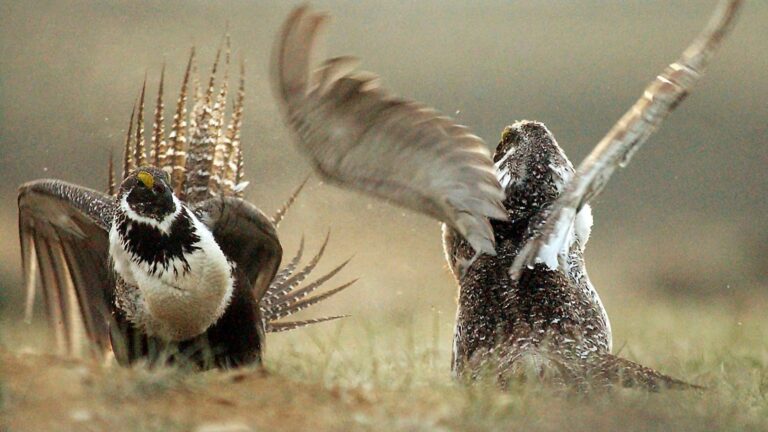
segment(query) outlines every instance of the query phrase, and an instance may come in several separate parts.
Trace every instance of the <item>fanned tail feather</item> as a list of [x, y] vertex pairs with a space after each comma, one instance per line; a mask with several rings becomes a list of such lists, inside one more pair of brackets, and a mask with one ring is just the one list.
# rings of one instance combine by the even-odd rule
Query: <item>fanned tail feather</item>
[[[301, 289], [295, 289], [284, 295], [279, 297], [272, 302], [275, 304], [280, 305], [279, 308], [284, 309], [296, 303], [307, 296], [312, 293], [333, 277], [347, 265], [350, 260], [347, 260], [326, 274]], [[349, 283], [350, 285], [358, 280], [356, 279]]]
[[280, 303], [275, 307], [269, 309], [265, 315], [266, 321], [271, 321], [284, 318], [294, 314], [327, 299], [354, 284], [357, 280], [357, 278], [336, 288], [298, 302], [292, 302]]
[[197, 100], [194, 115], [195, 120], [193, 125], [186, 164], [185, 194], [188, 202], [198, 202], [211, 196], [209, 186], [217, 131], [213, 94], [215, 90], [215, 81], [222, 49], [218, 49], [204, 97]]
[[236, 148], [236, 163], [237, 169], [235, 177], [235, 182], [234, 195], [237, 197], [242, 197], [244, 194], [244, 190], [248, 183], [243, 181], [244, 171], [244, 163], [242, 149], [239, 145]]
[[161, 168], [165, 165], [166, 149], [167, 144], [164, 137], [165, 133], [164, 120], [163, 111], [164, 113], [164, 103], [163, 99], [164, 87], [165, 64], [162, 66], [154, 116], [152, 139], [152, 147], [150, 157], [153, 165]]
[[[293, 273], [298, 265], [303, 255], [304, 247], [304, 236], [302, 236], [300, 242], [299, 248], [296, 254], [286, 266], [277, 273], [270, 287], [270, 288], [283, 285]], [[270, 294], [269, 288], [266, 295]]]
[[212, 134], [216, 139], [211, 166], [211, 173], [209, 181], [209, 190], [212, 195], [223, 191], [222, 182], [225, 172], [225, 154], [230, 145], [228, 142], [229, 137], [225, 130], [225, 116], [229, 87], [229, 70], [231, 55], [230, 35], [226, 34], [225, 65], [221, 87], [214, 106], [211, 124]]
[[[207, 86], [203, 89], [197, 76], [196, 49], [192, 48], [188, 59], [174, 113], [167, 138], [165, 124], [165, 63], [161, 70], [157, 96], [154, 106], [154, 113], [151, 134], [145, 136], [145, 101], [147, 80], [145, 76], [140, 95], [133, 108], [126, 138], [123, 160], [123, 179], [139, 166], [150, 164], [162, 169], [169, 174], [170, 182], [175, 194], [182, 200], [193, 203], [218, 194], [229, 196], [241, 197], [248, 182], [243, 181], [243, 157], [240, 142], [245, 91], [244, 84], [244, 63], [241, 62], [238, 91], [233, 103], [231, 118], [227, 121], [227, 106], [229, 95], [229, 67], [231, 60], [231, 47], [230, 38], [227, 34], [223, 76], [218, 92], [216, 92], [216, 81], [222, 49], [218, 49]], [[190, 109], [188, 106], [191, 92], [193, 94]], [[194, 89], [190, 91], [190, 80], [193, 80]]]
[[145, 102], [146, 80], [146, 75], [144, 81], [141, 92], [139, 106], [137, 117], [136, 141], [135, 154], [135, 159], [137, 167], [141, 167], [147, 165], [146, 154], [146, 150], [144, 128], [144, 108]]
[[180, 199], [184, 199], [184, 182], [186, 174], [187, 136], [187, 94], [191, 70], [194, 63], [195, 53], [195, 49], [192, 47], [186, 68], [173, 120], [173, 125], [169, 138], [170, 144], [168, 148], [168, 153], [165, 158], [167, 165], [163, 168], [170, 169], [172, 185], [175, 193]]
[[129, 126], [127, 130], [126, 139], [124, 148], [123, 167], [123, 180], [127, 178], [130, 174], [136, 167], [134, 159], [133, 160], [134, 148], [132, 138], [132, 131], [136, 109], [136, 104], [134, 104], [131, 114], [129, 122]]
[[110, 148], [110, 152], [108, 164], [108, 183], [107, 192], [110, 196], [114, 196], [116, 193], [116, 183], [114, 167], [114, 151]]
[[237, 96], [233, 105], [232, 116], [227, 130], [226, 139], [226, 145], [224, 156], [225, 163], [222, 184], [224, 193], [233, 193], [238, 185], [239, 179], [243, 177], [239, 170], [240, 153], [240, 132], [242, 124], [243, 107], [245, 92], [245, 80], [244, 82], [245, 69], [244, 62], [240, 62], [240, 75]]
[[343, 316], [329, 317], [284, 323], [275, 323], [274, 321], [287, 317], [318, 303], [342, 291], [355, 283], [357, 279], [353, 280], [326, 292], [307, 298], [311, 294], [316, 291], [346, 266], [349, 260], [344, 262], [321, 277], [301, 288], [299, 286], [309, 275], [314, 269], [323, 255], [329, 239], [329, 233], [317, 254], [298, 273], [294, 273], [303, 255], [304, 247], [304, 239], [302, 238], [298, 252], [284, 268], [279, 271], [260, 303], [262, 314], [268, 325], [268, 331], [285, 331], [313, 324], [341, 318]]
[[333, 316], [321, 318], [297, 321], [281, 322], [270, 322], [266, 324], [266, 332], [280, 332], [293, 330], [311, 325], [335, 320], [348, 317], [348, 315], [339, 315], [337, 316]]
[[276, 299], [285, 295], [291, 291], [304, 281], [317, 265], [324, 253], [326, 247], [329, 240], [330, 232], [327, 234], [323, 244], [317, 253], [312, 259], [302, 270], [297, 273], [292, 275], [282, 283], [277, 283], [273, 282], [268, 289], [262, 301], [264, 304], [269, 305], [273, 303]]
[[291, 194], [287, 200], [275, 214], [272, 218], [272, 222], [277, 228], [287, 212], [295, 201], [297, 197], [303, 188], [306, 184], [310, 177], [309, 174], [302, 182]]

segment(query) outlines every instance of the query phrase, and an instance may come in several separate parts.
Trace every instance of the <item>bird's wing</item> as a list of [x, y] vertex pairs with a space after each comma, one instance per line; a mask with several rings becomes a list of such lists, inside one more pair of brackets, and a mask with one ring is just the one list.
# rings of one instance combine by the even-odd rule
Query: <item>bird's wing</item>
[[54, 332], [58, 348], [61, 353], [78, 354], [82, 331], [103, 352], [109, 348], [108, 324], [111, 316], [111, 304], [114, 294], [114, 279], [109, 262], [109, 246], [108, 233], [114, 209], [113, 198], [103, 193], [56, 180], [41, 180], [21, 185], [18, 198], [19, 222], [23, 271], [27, 289], [26, 319], [30, 319], [37, 285], [42, 290], [48, 321]]
[[563, 247], [579, 211], [602, 190], [617, 167], [624, 167], [639, 148], [658, 127], [666, 116], [679, 105], [702, 75], [706, 67], [723, 39], [734, 25], [736, 16], [743, 0], [723, 0], [705, 29], [684, 52], [679, 60], [668, 67], [645, 89], [643, 95], [613, 127], [578, 168], [575, 175], [563, 193], [553, 205], [552, 211], [541, 226], [539, 234], [528, 241], [515, 260], [509, 272], [514, 279], [518, 279], [523, 268], [532, 267], [538, 262], [557, 263], [558, 258], [552, 256], [568, 249]]
[[282, 256], [282, 248], [274, 226], [267, 216], [251, 204], [241, 199], [233, 197], [217, 197], [209, 199], [198, 204], [195, 209], [201, 216], [203, 221], [211, 230], [217, 243], [227, 257], [234, 262], [245, 274], [250, 283], [257, 301], [262, 299], [279, 268]]
[[287, 123], [294, 133], [299, 148], [307, 156], [323, 179], [341, 186], [355, 189], [431, 216], [448, 224], [462, 234], [477, 251], [495, 255], [494, 238], [488, 218], [506, 219], [506, 213], [501, 203], [505, 195], [496, 177], [489, 151], [481, 139], [432, 109], [412, 101], [393, 97], [377, 85], [377, 77], [371, 73], [356, 72], [354, 59], [347, 57], [329, 59], [310, 76], [310, 57], [317, 33], [326, 16], [312, 12], [305, 6], [294, 10], [287, 19], [278, 35], [272, 56], [272, 78], [275, 95], [281, 104]]

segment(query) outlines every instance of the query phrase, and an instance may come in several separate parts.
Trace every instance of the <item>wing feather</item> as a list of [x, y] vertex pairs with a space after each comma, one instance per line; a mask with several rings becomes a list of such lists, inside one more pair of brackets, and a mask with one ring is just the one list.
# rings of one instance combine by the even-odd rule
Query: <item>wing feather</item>
[[106, 194], [55, 180], [41, 180], [22, 185], [19, 194], [19, 227], [22, 250], [22, 266], [27, 287], [26, 318], [31, 319], [35, 289], [40, 286], [49, 325], [53, 332], [59, 353], [80, 354], [80, 344], [83, 332], [102, 352], [108, 348], [108, 329], [114, 285], [114, 280], [109, 266], [108, 249], [108, 231], [113, 212], [113, 199]]
[[462, 234], [476, 250], [495, 255], [494, 238], [488, 218], [506, 219], [506, 213], [502, 205], [503, 191], [493, 173], [493, 164], [483, 141], [449, 119], [418, 103], [391, 96], [379, 87], [377, 75], [367, 72], [354, 72], [354, 58], [344, 57], [327, 60], [312, 76], [314, 83], [310, 84], [310, 57], [319, 27], [326, 19], [325, 15], [312, 12], [305, 6], [296, 9], [290, 14], [279, 34], [273, 51], [272, 80], [276, 96], [282, 104], [287, 123], [293, 131], [301, 151], [308, 157], [324, 180], [378, 197], [444, 221]]
[[211, 230], [217, 243], [228, 258], [233, 261], [245, 274], [250, 284], [257, 301], [261, 301], [278, 270], [282, 257], [282, 248], [275, 229], [270, 219], [253, 205], [239, 198], [219, 196], [199, 203], [195, 210], [201, 214], [203, 221]]
[[648, 86], [641, 97], [597, 145], [577, 169], [576, 174], [563, 193], [553, 205], [552, 210], [542, 226], [540, 233], [527, 242], [515, 260], [510, 271], [512, 278], [518, 279], [523, 268], [531, 268], [538, 262], [553, 263], [558, 261], [551, 255], [561, 251], [578, 212], [603, 189], [616, 168], [626, 166], [633, 155], [659, 126], [666, 116], [677, 107], [701, 77], [719, 45], [735, 23], [735, 17], [744, 0], [724, 0], [720, 4], [706, 28], [684, 52], [679, 60], [668, 67]]

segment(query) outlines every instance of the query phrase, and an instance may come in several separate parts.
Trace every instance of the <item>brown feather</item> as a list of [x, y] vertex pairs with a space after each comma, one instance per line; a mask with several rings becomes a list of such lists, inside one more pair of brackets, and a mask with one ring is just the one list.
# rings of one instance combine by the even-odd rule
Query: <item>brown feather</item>
[[127, 178], [136, 167], [133, 157], [134, 152], [132, 128], [133, 128], [134, 118], [136, 111], [136, 104], [134, 103], [131, 114], [129, 122], [129, 126], [127, 130], [126, 138], [124, 150], [123, 167], [123, 180]]
[[194, 129], [191, 135], [186, 165], [185, 195], [188, 202], [195, 202], [203, 200], [211, 196], [209, 188], [214, 149], [217, 138], [217, 128], [213, 102], [213, 95], [215, 88], [215, 80], [222, 49], [218, 49], [205, 95], [202, 101], [198, 101], [200, 105], [196, 110]]
[[164, 107], [163, 94], [164, 88], [165, 64], [163, 64], [161, 71], [160, 79], [154, 117], [152, 140], [151, 160], [153, 165], [157, 167], [162, 168], [165, 164], [166, 147], [167, 145], [165, 138], [164, 115], [163, 117]]
[[174, 117], [172, 129], [169, 138], [170, 144], [168, 148], [169, 153], [165, 159], [167, 164], [163, 167], [167, 169], [170, 167], [171, 175], [171, 181], [174, 192], [180, 199], [185, 199], [183, 194], [185, 174], [187, 143], [187, 94], [191, 69], [194, 62], [195, 52], [195, 48], [192, 47], [183, 79]]
[[227, 131], [227, 145], [224, 152], [224, 157], [226, 161], [226, 165], [224, 166], [223, 185], [225, 193], [232, 193], [235, 189], [242, 177], [242, 173], [238, 179], [238, 161], [241, 143], [240, 140], [240, 133], [242, 125], [242, 121], [245, 92], [245, 79], [244, 81], [245, 70], [244, 61], [240, 62], [240, 75], [237, 96], [233, 106], [232, 116]]
[[494, 238], [488, 218], [505, 219], [507, 215], [501, 203], [504, 196], [486, 145], [464, 127], [418, 103], [394, 97], [378, 87], [378, 78], [372, 73], [353, 71], [355, 59], [344, 57], [329, 60], [314, 73], [310, 83], [310, 59], [319, 29], [327, 19], [326, 15], [313, 12], [305, 5], [294, 10], [286, 20], [273, 49], [271, 75], [274, 92], [282, 106], [283, 117], [291, 129], [299, 150], [308, 157], [322, 179], [339, 186], [358, 190], [433, 217], [453, 227], [469, 240], [476, 251], [495, 255]]
[[676, 108], [702, 76], [709, 62], [725, 36], [735, 24], [735, 17], [744, 0], [723, 0], [704, 30], [683, 53], [680, 59], [668, 67], [646, 88], [641, 97], [618, 121], [579, 166], [574, 177], [568, 184], [564, 192], [554, 204], [539, 234], [527, 243], [512, 265], [510, 273], [515, 280], [519, 278], [523, 268], [530, 268], [537, 262], [551, 261], [552, 251], [561, 251], [566, 237], [564, 233], [572, 225], [578, 211], [601, 192], [617, 168], [626, 166], [633, 155], [659, 127], [664, 119]]
[[116, 184], [114, 166], [114, 159], [113, 150], [110, 148], [110, 152], [108, 164], [108, 185], [107, 192], [110, 196], [114, 196], [116, 193]]
[[300, 185], [293, 191], [289, 197], [281, 207], [275, 214], [272, 218], [272, 222], [277, 228], [287, 212], [295, 201], [297, 197], [302, 190], [311, 176], [307, 175]]
[[229, 85], [229, 70], [231, 54], [230, 39], [229, 34], [226, 35], [225, 66], [220, 90], [213, 108], [213, 115], [211, 119], [211, 134], [215, 139], [215, 143], [211, 165], [211, 174], [208, 187], [211, 194], [223, 192], [222, 184], [225, 168], [225, 154], [228, 144], [228, 136], [224, 131], [225, 116]]
[[139, 167], [147, 165], [146, 156], [146, 151], [144, 127], [144, 109], [146, 85], [146, 75], [142, 87], [137, 118], [136, 140], [135, 155], [136, 164]]

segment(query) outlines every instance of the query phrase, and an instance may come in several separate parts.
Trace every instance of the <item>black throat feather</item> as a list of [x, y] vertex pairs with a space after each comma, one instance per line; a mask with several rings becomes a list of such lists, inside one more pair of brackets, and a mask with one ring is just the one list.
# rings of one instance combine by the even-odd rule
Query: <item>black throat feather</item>
[[[155, 275], [159, 270], [168, 271], [171, 263], [176, 260], [182, 264], [182, 270], [185, 274], [190, 271], [190, 265], [184, 256], [201, 248], [196, 244], [201, 240], [195, 229], [191, 217], [186, 209], [183, 209], [172, 223], [168, 233], [163, 232], [152, 225], [130, 219], [125, 213], [121, 212], [117, 215], [117, 230], [121, 238], [123, 246], [131, 256], [133, 261], [139, 263], [145, 263], [149, 265], [150, 274]], [[174, 275], [178, 276], [178, 266], [173, 266]]]

